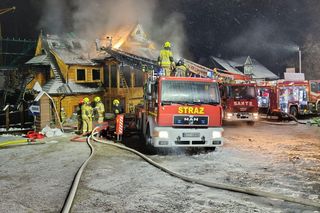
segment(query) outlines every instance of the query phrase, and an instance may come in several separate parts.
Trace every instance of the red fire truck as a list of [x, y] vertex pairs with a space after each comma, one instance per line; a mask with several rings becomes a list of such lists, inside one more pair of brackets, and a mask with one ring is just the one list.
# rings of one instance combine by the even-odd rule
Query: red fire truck
[[185, 77], [157, 77], [151, 76], [147, 81], [145, 89], [144, 105], [140, 107], [136, 107], [137, 126], [146, 139], [146, 144], [155, 147], [214, 147], [223, 145], [222, 133], [223, 131], [222, 124], [222, 108], [220, 104], [220, 98], [218, 84], [215, 80], [207, 78]]
[[256, 96], [256, 83], [247, 82], [243, 81], [242, 82], [228, 83], [221, 83], [220, 86], [221, 96], [221, 100], [223, 108], [223, 121], [246, 121], [249, 125], [253, 125], [255, 121], [257, 121], [259, 117], [258, 112], [258, 104]]
[[260, 111], [269, 114], [273, 114], [280, 115], [288, 113], [294, 116], [300, 115], [315, 114], [320, 113], [320, 80], [298, 81], [293, 81], [277, 80], [279, 81], [263, 82], [259, 82], [257, 87], [258, 95], [258, 103]]

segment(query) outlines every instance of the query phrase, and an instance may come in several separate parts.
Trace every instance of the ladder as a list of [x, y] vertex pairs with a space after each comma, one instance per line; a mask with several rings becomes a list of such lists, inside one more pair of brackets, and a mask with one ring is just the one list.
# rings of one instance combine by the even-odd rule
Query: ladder
[[[117, 49], [115, 49], [111, 47], [102, 47], [99, 49], [105, 51], [108, 53], [119, 61], [140, 70], [151, 70], [155, 71], [160, 69], [160, 66], [158, 65], [156, 60], [154, 60], [147, 58], [143, 57]], [[218, 78], [229, 79], [234, 79], [234, 75], [226, 70], [218, 69], [211, 69], [186, 59], [184, 59], [184, 63], [188, 68], [190, 72], [197, 76], [202, 77], [206, 77], [218, 79]]]

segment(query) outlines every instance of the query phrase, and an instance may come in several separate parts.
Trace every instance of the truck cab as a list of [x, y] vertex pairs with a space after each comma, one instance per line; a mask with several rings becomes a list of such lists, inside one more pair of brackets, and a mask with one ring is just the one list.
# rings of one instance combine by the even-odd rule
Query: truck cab
[[183, 77], [157, 77], [159, 78], [149, 79], [146, 85], [145, 107], [139, 112], [141, 116], [140, 127], [148, 145], [155, 147], [214, 147], [223, 145], [222, 131], [223, 132], [221, 116], [222, 116], [222, 108], [220, 104], [220, 96], [217, 81], [207, 78]]
[[220, 86], [221, 96], [223, 111], [223, 121], [243, 121], [247, 122], [252, 125], [256, 121], [257, 121], [259, 117], [258, 112], [258, 105], [256, 93], [256, 83], [222, 83]]

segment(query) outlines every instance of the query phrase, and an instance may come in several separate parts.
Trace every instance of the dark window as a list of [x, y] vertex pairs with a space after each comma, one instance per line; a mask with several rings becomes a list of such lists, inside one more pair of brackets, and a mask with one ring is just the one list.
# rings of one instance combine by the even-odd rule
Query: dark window
[[256, 91], [254, 86], [230, 86], [229, 94], [227, 95], [231, 98], [242, 99], [254, 99], [256, 96]]
[[320, 83], [316, 82], [312, 82], [311, 85], [311, 92], [318, 93], [320, 92]]
[[86, 80], [85, 69], [77, 69], [77, 81], [85, 81]]
[[109, 67], [110, 66], [106, 65], [104, 67], [104, 83], [106, 87], [109, 87]]
[[93, 81], [100, 80], [100, 70], [98, 69], [92, 69], [92, 79]]
[[[120, 67], [126, 82], [128, 87], [132, 86], [131, 85], [131, 76], [130, 67], [128, 66], [122, 66]], [[121, 87], [124, 87], [124, 85], [121, 85]]]
[[112, 64], [110, 70], [111, 68], [111, 87], [115, 88], [116, 86], [117, 88], [117, 66], [116, 64]]
[[135, 70], [135, 87], [142, 87], [143, 85], [143, 72], [140, 70]]

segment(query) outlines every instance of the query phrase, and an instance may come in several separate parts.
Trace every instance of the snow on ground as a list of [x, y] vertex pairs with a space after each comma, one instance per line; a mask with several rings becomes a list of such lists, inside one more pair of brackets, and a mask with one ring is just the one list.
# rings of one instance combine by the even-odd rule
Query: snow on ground
[[[157, 162], [175, 171], [187, 176], [218, 183], [222, 183], [286, 195], [292, 197], [309, 199], [320, 203], [320, 172], [319, 165], [320, 135], [319, 129], [301, 125], [279, 126], [264, 124], [260, 123], [253, 127], [244, 125], [231, 125], [225, 127], [225, 133], [226, 141], [224, 146], [219, 148], [215, 152], [203, 153], [191, 155], [179, 152], [166, 155], [160, 155], [150, 156]], [[256, 197], [206, 187], [185, 182], [171, 176], [145, 163], [138, 157], [105, 145], [97, 144], [98, 153], [86, 170], [74, 208], [74, 212], [105, 212], [109, 211], [114, 212], [302, 212], [313, 212], [314, 208], [272, 199]], [[138, 136], [130, 140], [139, 140]]]
[[[263, 123], [258, 123], [254, 126], [238, 125], [229, 125], [225, 127], [225, 145], [212, 152], [201, 152], [193, 154], [189, 152], [172, 152], [167, 155], [154, 155], [150, 157], [161, 164], [184, 175], [212, 182], [228, 184], [277, 193], [293, 197], [298, 197], [320, 202], [320, 128], [301, 125], [271, 125]], [[96, 155], [89, 163], [81, 180], [72, 212], [207, 212], [317, 212], [315, 208], [271, 199], [251, 196], [222, 190], [214, 189], [186, 182], [171, 176], [141, 160], [137, 155], [103, 144], [93, 144], [96, 148]], [[31, 145], [0, 149], [0, 212], [59, 212], [69, 189], [73, 177], [79, 167], [89, 154], [89, 150], [85, 143], [68, 141], [72, 135], [66, 133], [63, 137], [45, 138], [51, 143], [40, 145]], [[132, 137], [124, 142], [128, 144], [143, 142], [137, 137]]]
[[63, 204], [69, 190], [70, 185], [76, 172], [82, 163], [88, 156], [90, 151], [85, 143], [77, 143], [69, 142], [70, 135], [66, 134], [65, 136], [47, 139], [43, 139], [48, 144], [19, 146], [0, 149], [0, 212], [59, 212]]

